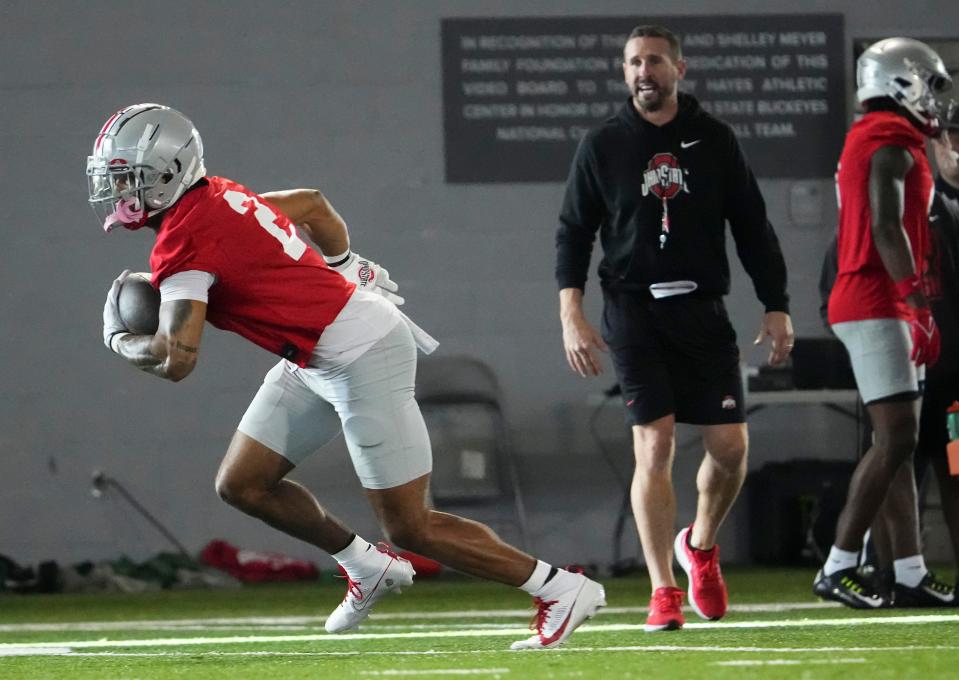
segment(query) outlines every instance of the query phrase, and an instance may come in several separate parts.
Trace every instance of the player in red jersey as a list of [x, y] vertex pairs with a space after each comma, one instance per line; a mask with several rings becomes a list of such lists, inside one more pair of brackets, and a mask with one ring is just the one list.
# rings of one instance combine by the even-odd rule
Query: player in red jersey
[[[150, 260], [153, 280], [161, 295], [159, 328], [154, 335], [133, 335], [125, 329], [116, 308], [125, 271], [109, 290], [103, 313], [105, 345], [142, 370], [174, 382], [184, 379], [196, 365], [205, 321], [237, 333], [283, 359], [268, 374], [241, 421], [216, 476], [216, 490], [227, 503], [331, 554], [348, 574], [347, 594], [325, 623], [329, 632], [347, 631], [361, 624], [378, 598], [413, 582], [413, 567], [384, 545], [377, 550], [319, 505], [311, 492], [285, 477], [302, 460], [342, 430], [356, 471], [379, 520], [391, 541], [473, 575], [519, 587], [533, 595], [539, 608], [533, 637], [513, 643], [513, 648], [550, 648], [563, 643], [578, 625], [606, 604], [602, 586], [580, 574], [559, 570], [505, 543], [483, 524], [431, 509], [427, 504], [432, 463], [429, 439], [413, 393], [416, 359], [415, 332], [425, 352], [436, 345], [394, 306], [402, 302], [387, 271], [351, 252], [346, 224], [318, 190], [290, 190], [259, 195], [226, 178], [206, 176], [201, 139], [189, 119], [166, 106], [143, 104], [125, 108], [109, 119], [97, 137], [87, 168], [91, 204], [106, 229], [148, 227], [157, 233]], [[301, 229], [319, 249], [322, 256], [301, 238]]]
[[[940, 57], [924, 43], [906, 38], [888, 38], [868, 47], [857, 63], [857, 98], [867, 113], [849, 130], [836, 174], [839, 197], [838, 274], [829, 299], [829, 324], [848, 350], [859, 390], [875, 430], [873, 445], [859, 463], [851, 480], [846, 504], [838, 520], [834, 546], [814, 583], [814, 593], [856, 608], [877, 608], [888, 604], [885, 597], [859, 578], [856, 568], [863, 537], [884, 502], [915, 504], [915, 485], [911, 458], [916, 445], [923, 365], [935, 363], [939, 353], [939, 335], [921, 286], [928, 249], [928, 213], [933, 193], [932, 175], [925, 153], [925, 138], [940, 133], [942, 108], [938, 98], [952, 83]], [[914, 536], [893, 537], [895, 560], [896, 573], [913, 586], [930, 579]]]

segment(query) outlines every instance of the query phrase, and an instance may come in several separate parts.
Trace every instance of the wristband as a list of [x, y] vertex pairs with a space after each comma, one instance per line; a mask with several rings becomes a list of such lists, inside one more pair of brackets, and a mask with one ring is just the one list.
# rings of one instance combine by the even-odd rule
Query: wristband
[[895, 288], [900, 298], [904, 299], [913, 293], [921, 291], [919, 275], [914, 274], [905, 278], [895, 282]]
[[343, 265], [348, 261], [352, 254], [349, 247], [345, 252], [338, 255], [331, 256], [323, 255], [323, 259], [330, 268], [334, 268]]
[[117, 346], [116, 346], [120, 339], [127, 336], [132, 335], [130, 332], [121, 331], [113, 334], [109, 340], [109, 348], [116, 353], [118, 353]]

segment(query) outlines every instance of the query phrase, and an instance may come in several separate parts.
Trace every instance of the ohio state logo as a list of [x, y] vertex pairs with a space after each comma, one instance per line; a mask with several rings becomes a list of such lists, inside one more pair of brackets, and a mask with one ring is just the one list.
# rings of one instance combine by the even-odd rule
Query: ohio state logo
[[358, 271], [358, 277], [362, 288], [366, 288], [375, 277], [375, 275], [372, 269], [370, 262], [366, 260], [360, 260], [360, 267]]
[[644, 197], [651, 193], [665, 201], [674, 197], [681, 191], [689, 193], [685, 178], [687, 171], [680, 167], [679, 162], [672, 153], [659, 153], [652, 157], [643, 176], [642, 193]]

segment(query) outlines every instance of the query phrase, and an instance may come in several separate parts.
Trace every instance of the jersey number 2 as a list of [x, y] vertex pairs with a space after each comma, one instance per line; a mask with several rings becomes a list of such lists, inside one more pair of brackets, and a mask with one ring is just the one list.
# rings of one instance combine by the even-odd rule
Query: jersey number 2
[[262, 203], [254, 196], [231, 190], [224, 193], [224, 198], [231, 208], [241, 215], [245, 215], [249, 211], [250, 207], [254, 207], [254, 216], [260, 226], [278, 241], [280, 242], [285, 253], [294, 260], [300, 260], [308, 247], [299, 237], [295, 227], [291, 226], [289, 232], [276, 223], [277, 215], [267, 206]]

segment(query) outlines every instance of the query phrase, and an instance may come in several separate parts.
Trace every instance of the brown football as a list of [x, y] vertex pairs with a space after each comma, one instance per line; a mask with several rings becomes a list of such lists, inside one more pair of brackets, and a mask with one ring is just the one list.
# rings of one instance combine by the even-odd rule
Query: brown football
[[133, 273], [126, 278], [120, 288], [118, 299], [118, 309], [121, 320], [129, 331], [138, 335], [154, 335], [158, 329], [159, 319], [160, 293], [153, 287], [147, 274]]

